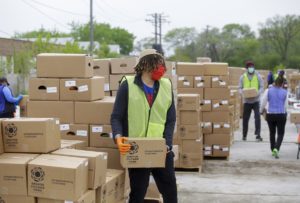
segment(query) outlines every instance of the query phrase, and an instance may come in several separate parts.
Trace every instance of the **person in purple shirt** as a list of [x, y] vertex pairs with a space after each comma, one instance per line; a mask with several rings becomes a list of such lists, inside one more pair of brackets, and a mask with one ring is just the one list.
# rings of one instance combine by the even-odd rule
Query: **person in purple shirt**
[[[284, 79], [282, 75], [279, 75], [275, 81], [275, 84], [265, 91], [262, 101], [260, 112], [261, 113], [266, 110], [267, 112], [266, 119], [269, 127], [270, 135], [270, 145], [273, 156], [277, 159], [279, 158], [279, 152], [284, 136], [285, 132], [285, 128], [287, 117], [287, 90], [283, 87]], [[276, 137], [276, 129], [277, 131], [277, 140]]]
[[21, 95], [17, 96], [19, 97], [14, 97], [12, 92], [10, 88], [9, 89], [9, 84], [6, 77], [1, 77], [0, 80], [0, 118], [13, 118], [15, 113], [16, 107], [22, 99], [24, 97]]

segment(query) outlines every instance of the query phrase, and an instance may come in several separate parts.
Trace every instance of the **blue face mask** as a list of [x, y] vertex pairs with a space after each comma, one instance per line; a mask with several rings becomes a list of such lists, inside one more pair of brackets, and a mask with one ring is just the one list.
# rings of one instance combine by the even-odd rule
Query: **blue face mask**
[[255, 69], [254, 67], [249, 67], [248, 70], [249, 73], [252, 74], [254, 73]]

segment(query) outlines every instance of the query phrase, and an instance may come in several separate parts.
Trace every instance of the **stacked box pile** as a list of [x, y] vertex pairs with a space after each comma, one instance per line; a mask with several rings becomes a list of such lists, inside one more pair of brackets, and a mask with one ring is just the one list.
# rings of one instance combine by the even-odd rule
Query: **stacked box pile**
[[258, 72], [261, 76], [264, 83], [264, 88], [267, 88], [268, 84], [268, 78], [269, 70], [258, 70]]
[[240, 113], [241, 106], [240, 108], [241, 102], [241, 96], [238, 90], [234, 87], [230, 86], [230, 99], [229, 101], [230, 105], [233, 105], [234, 111], [233, 127], [233, 131], [235, 131], [239, 129], [241, 112]]
[[[107, 153], [99, 152], [94, 152], [72, 149], [60, 149], [61, 145], [60, 140], [60, 128], [58, 119], [50, 118], [15, 118], [1, 120], [1, 131], [0, 135], [2, 144], [2, 137], [4, 146], [0, 146], [1, 152], [6, 152], [0, 155], [0, 199], [5, 202], [45, 203], [84, 202], [90, 203], [101, 202], [106, 202], [110, 197], [96, 196], [96, 192], [108, 187], [108, 178], [111, 171], [107, 169]], [[118, 170], [118, 176], [115, 175], [114, 179], [125, 181], [123, 170]], [[122, 200], [124, 185], [116, 192]], [[110, 195], [114, 198], [115, 194]]]
[[229, 85], [232, 86], [238, 86], [239, 84], [240, 77], [245, 73], [245, 68], [239, 67], [229, 67]]
[[208, 78], [209, 83], [205, 86], [204, 91], [204, 101], [209, 101], [212, 103], [206, 102], [206, 106], [202, 106], [202, 120], [203, 124], [204, 144], [204, 157], [229, 157], [230, 142], [232, 138], [233, 112], [233, 106], [230, 106], [229, 99], [230, 101], [230, 89], [228, 88], [229, 82], [229, 72], [227, 63], [203, 63], [204, 73], [204, 77]]
[[295, 93], [297, 85], [298, 87], [300, 83], [300, 73], [296, 73], [298, 74], [293, 74], [289, 75], [288, 85], [290, 89], [291, 93]]
[[[72, 148], [79, 148], [108, 154], [108, 160], [107, 167], [110, 169], [118, 169], [123, 172], [116, 177], [125, 176], [124, 170], [120, 165], [120, 159], [118, 150], [112, 138], [112, 132], [110, 124], [110, 119], [115, 99], [115, 97], [105, 96], [105, 86], [107, 75], [107, 69], [96, 69], [104, 76], [94, 76], [94, 67], [92, 58], [86, 55], [80, 54], [39, 54], [37, 57], [37, 78], [31, 78], [29, 86], [29, 100], [27, 108], [29, 117], [52, 117], [60, 119], [60, 126], [61, 138], [65, 140], [61, 144], [68, 148], [75, 146]], [[100, 201], [99, 196], [101, 194], [100, 190], [103, 190], [104, 185], [102, 188], [98, 187], [96, 192], [97, 196], [97, 202], [101, 202], [105, 201], [105, 197]], [[122, 200], [124, 197], [124, 192], [117, 197], [116, 201]], [[79, 140], [84, 141], [85, 144], [79, 143], [75, 144]], [[115, 181], [115, 175], [113, 179], [109, 179], [107, 185], [111, 181]], [[128, 180], [125, 188], [128, 189]], [[121, 187], [125, 186], [122, 182]]]
[[178, 94], [177, 103], [177, 131], [174, 137], [174, 143], [179, 145], [179, 160], [175, 163], [177, 168], [201, 168], [203, 161], [203, 145], [202, 122], [201, 124], [202, 116], [202, 109], [206, 107], [200, 104], [205, 104], [208, 102], [203, 100], [203, 93], [204, 87], [210, 84], [210, 78], [204, 77], [204, 72], [203, 65], [199, 63], [177, 63], [176, 69], [177, 77], [177, 90]]

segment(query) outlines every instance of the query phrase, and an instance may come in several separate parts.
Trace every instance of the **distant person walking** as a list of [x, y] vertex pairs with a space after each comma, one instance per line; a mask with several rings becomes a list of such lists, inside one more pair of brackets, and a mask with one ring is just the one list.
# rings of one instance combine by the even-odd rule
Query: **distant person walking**
[[259, 110], [260, 99], [260, 95], [263, 93], [264, 89], [264, 84], [262, 79], [260, 75], [255, 69], [254, 63], [250, 61], [246, 61], [246, 66], [247, 72], [246, 72], [240, 77], [239, 86], [240, 94], [243, 95], [243, 89], [247, 89], [254, 88], [256, 89], [258, 93], [257, 97], [251, 98], [243, 98], [244, 107], [243, 118], [243, 140], [245, 141], [247, 140], [248, 126], [249, 120], [251, 115], [251, 111], [253, 110], [255, 115], [255, 129], [256, 141], [261, 141], [263, 140], [260, 135], [261, 127], [261, 122]]
[[17, 106], [22, 99], [24, 97], [21, 95], [15, 98], [12, 93], [11, 89], [9, 88], [9, 84], [6, 77], [1, 77], [0, 80], [0, 118], [13, 118], [16, 110], [16, 104]]
[[[278, 159], [279, 157], [279, 152], [284, 136], [285, 132], [285, 128], [287, 116], [287, 90], [283, 87], [284, 81], [283, 75], [279, 75], [275, 81], [275, 84], [265, 91], [260, 109], [261, 114], [267, 106], [267, 112], [266, 119], [269, 127], [270, 135], [270, 145], [273, 156]], [[276, 137], [276, 129], [277, 131], [277, 140]]]

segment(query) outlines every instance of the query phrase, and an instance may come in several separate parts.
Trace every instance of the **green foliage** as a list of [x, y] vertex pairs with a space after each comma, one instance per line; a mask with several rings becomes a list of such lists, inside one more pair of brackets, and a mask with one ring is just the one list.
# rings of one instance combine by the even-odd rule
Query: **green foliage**
[[[120, 45], [121, 53], [121, 54], [128, 55], [133, 49], [133, 47], [134, 35], [130, 33], [124, 29], [120, 28], [113, 28], [108, 24], [94, 22], [94, 40], [99, 42], [101, 44], [105, 43], [106, 44], [116, 44]], [[89, 23], [85, 24], [81, 25], [81, 24], [72, 23], [72, 30], [71, 34], [75, 39], [83, 41], [87, 41], [89, 40], [90, 32]]]
[[98, 58], [115, 58], [119, 57], [119, 54], [114, 52], [110, 52], [109, 46], [107, 44], [103, 43], [102, 43], [99, 50], [98, 50], [97, 54]]
[[179, 61], [188, 61], [193, 62], [198, 57], [204, 56], [209, 57], [216, 62], [228, 62], [230, 66], [244, 67], [245, 61], [248, 60], [253, 60], [257, 69], [267, 69], [272, 70], [277, 66], [281, 64], [288, 68], [300, 68], [300, 57], [298, 56], [300, 51], [300, 16], [292, 15], [288, 15], [284, 16], [276, 16], [267, 20], [259, 29], [259, 36], [256, 36], [255, 34], [248, 25], [234, 24], [227, 24], [221, 29], [209, 26], [204, 30], [197, 32], [195, 28], [176, 28], [168, 32], [164, 39], [174, 50], [174, 54], [168, 58]]
[[43, 28], [38, 29], [40, 30], [26, 32], [24, 33], [17, 33], [15, 34], [15, 38], [36, 38], [41, 36], [43, 37], [47, 36], [56, 37], [69, 37], [70, 35], [71, 34], [64, 33], [54, 30], [52, 31], [46, 30]]

